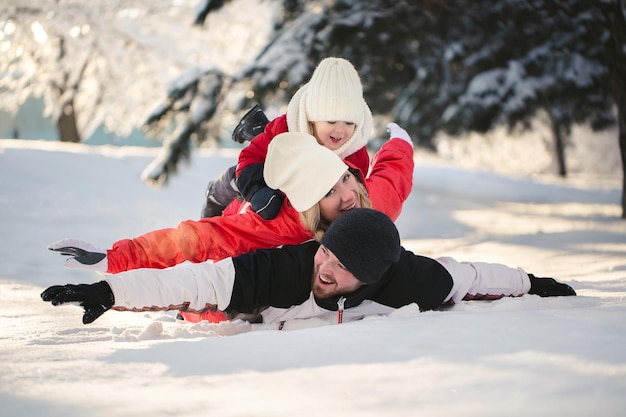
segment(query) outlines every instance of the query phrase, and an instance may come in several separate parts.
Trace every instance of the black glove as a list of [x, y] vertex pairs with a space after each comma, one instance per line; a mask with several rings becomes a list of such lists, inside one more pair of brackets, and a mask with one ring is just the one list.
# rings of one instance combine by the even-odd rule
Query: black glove
[[94, 284], [71, 284], [52, 286], [43, 291], [41, 295], [43, 301], [50, 302], [55, 306], [70, 303], [77, 303], [84, 309], [83, 324], [88, 324], [94, 321], [114, 305], [114, 296], [109, 284], [104, 280]]
[[528, 274], [531, 285], [529, 292], [529, 294], [539, 295], [541, 297], [564, 296], [575, 296], [576, 294], [575, 290], [570, 286], [564, 283], [561, 283], [552, 278], [544, 278], [536, 277], [532, 274]]
[[262, 187], [253, 195], [250, 201], [251, 208], [265, 220], [273, 220], [279, 213], [286, 195], [281, 192], [268, 187]]

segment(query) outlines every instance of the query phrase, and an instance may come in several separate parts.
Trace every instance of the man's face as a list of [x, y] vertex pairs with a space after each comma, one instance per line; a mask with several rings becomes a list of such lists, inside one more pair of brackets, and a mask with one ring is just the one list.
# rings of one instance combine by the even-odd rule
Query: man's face
[[328, 298], [337, 295], [347, 294], [355, 291], [365, 284], [360, 281], [350, 272], [346, 268], [332, 252], [323, 245], [320, 245], [314, 257], [314, 268], [312, 280], [312, 290], [315, 296], [319, 298]]

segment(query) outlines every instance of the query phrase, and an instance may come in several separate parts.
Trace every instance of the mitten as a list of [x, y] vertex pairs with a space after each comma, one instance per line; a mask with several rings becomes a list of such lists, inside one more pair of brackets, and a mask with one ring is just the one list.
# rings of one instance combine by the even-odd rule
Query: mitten
[[387, 124], [387, 130], [390, 135], [390, 139], [396, 138], [401, 139], [409, 143], [413, 148], [413, 144], [412, 140], [409, 135], [405, 130], [395, 123], [391, 123]]
[[254, 163], [242, 169], [237, 176], [235, 180], [235, 185], [245, 200], [249, 202], [257, 191], [261, 188], [268, 187], [264, 180], [263, 174], [264, 168], [264, 164], [260, 163]]
[[94, 321], [114, 305], [114, 296], [109, 284], [105, 280], [94, 284], [79, 284], [77, 285], [71, 284], [52, 286], [46, 289], [41, 295], [42, 301], [51, 302], [52, 305], [57, 306], [68, 303], [77, 303], [84, 309], [83, 324], [88, 324]]
[[273, 220], [278, 214], [282, 206], [285, 196], [282, 192], [268, 187], [262, 187], [256, 191], [250, 200], [250, 207], [265, 220]]
[[269, 220], [273, 219], [277, 216], [279, 212], [285, 197], [283, 193], [267, 186], [263, 178], [263, 171], [264, 165], [259, 163], [248, 166], [242, 170], [236, 180], [236, 184], [241, 194], [250, 204], [252, 209], [264, 219]]
[[99, 272], [106, 273], [108, 268], [107, 254], [106, 250], [95, 246], [87, 242], [74, 239], [63, 239], [49, 245], [47, 249], [58, 252], [62, 255], [70, 257], [65, 262], [65, 267], [72, 269], [85, 269]]

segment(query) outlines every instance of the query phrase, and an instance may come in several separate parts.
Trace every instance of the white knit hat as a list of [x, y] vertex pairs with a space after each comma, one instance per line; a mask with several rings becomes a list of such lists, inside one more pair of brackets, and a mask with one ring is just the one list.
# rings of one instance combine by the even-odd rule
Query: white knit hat
[[355, 123], [357, 128], [350, 139], [334, 152], [343, 159], [366, 145], [371, 135], [373, 124], [371, 112], [363, 97], [363, 90], [360, 78], [356, 70], [350, 62], [342, 58], [329, 57], [321, 61], [315, 70], [309, 82], [301, 87], [293, 96], [288, 106], [287, 113], [288, 128], [290, 132], [301, 132], [312, 133], [309, 126], [309, 122], [322, 121], [346, 121]]
[[315, 138], [309, 134], [296, 132], [287, 132], [275, 136], [269, 145], [263, 172], [265, 181], [269, 187], [283, 191], [295, 209], [299, 212], [308, 210], [320, 201], [333, 187], [349, 167], [334, 153], [326, 147], [319, 145]]

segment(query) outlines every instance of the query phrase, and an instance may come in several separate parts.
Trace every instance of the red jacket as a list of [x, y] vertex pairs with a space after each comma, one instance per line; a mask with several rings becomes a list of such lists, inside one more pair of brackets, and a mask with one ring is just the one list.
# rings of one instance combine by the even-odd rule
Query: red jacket
[[[313, 234], [301, 224], [298, 213], [286, 198], [276, 219], [266, 221], [250, 210], [244, 213], [181, 222], [177, 227], [153, 231], [136, 238], [120, 240], [108, 251], [108, 273], [115, 273], [138, 268], [167, 268], [186, 261], [195, 263], [232, 257], [264, 248], [271, 248], [283, 245], [302, 243], [313, 238]], [[395, 222], [401, 211], [403, 202], [408, 198], [412, 187], [414, 161], [412, 146], [400, 139], [392, 139], [384, 144], [373, 158], [371, 172], [365, 182], [373, 207], [385, 213]]]
[[[279, 134], [288, 132], [286, 113], [272, 120], [265, 128], [264, 131], [251, 140], [247, 147], [243, 148], [240, 152], [236, 173], [238, 177], [242, 169], [253, 164], [265, 162], [266, 157], [269, 144], [273, 138]], [[368, 170], [370, 162], [367, 150], [364, 146], [344, 159], [360, 170], [364, 176], [368, 174]]]

